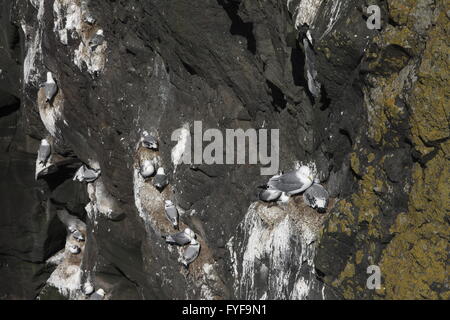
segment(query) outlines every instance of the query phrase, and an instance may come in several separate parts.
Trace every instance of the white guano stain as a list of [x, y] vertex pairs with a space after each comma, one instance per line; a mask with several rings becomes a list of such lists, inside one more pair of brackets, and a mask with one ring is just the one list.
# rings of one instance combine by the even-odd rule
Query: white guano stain
[[316, 227], [310, 226], [309, 222], [298, 219], [293, 219], [294, 212], [288, 213], [284, 210], [294, 210], [290, 207], [285, 209], [252, 203], [239, 227], [243, 232], [242, 241], [238, 242], [232, 237], [227, 244], [233, 269], [235, 295], [240, 298], [247, 299], [307, 299], [312, 288], [316, 289], [318, 285], [313, 278], [312, 271], [305, 273], [303, 267], [305, 263], [310, 270], [314, 270], [314, 261], [315, 243], [318, 231]]
[[189, 123], [185, 123], [182, 128], [178, 129], [178, 132], [177, 143], [173, 148], [171, 154], [171, 159], [174, 166], [174, 173], [176, 170], [177, 166], [181, 164], [183, 159], [183, 156], [186, 150], [190, 148], [190, 138]]
[[[312, 26], [316, 18], [319, 9], [322, 4], [323, 0], [301, 0], [294, 12], [295, 20], [295, 27], [298, 28], [304, 24], [307, 24], [308, 26]], [[287, 4], [289, 5], [290, 0]]]

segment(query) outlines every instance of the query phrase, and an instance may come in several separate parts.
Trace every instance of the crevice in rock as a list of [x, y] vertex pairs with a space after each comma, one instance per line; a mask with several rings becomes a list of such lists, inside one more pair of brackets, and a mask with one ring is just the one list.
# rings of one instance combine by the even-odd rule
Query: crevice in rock
[[193, 76], [198, 74], [197, 73], [196, 70], [189, 64], [182, 60], [181, 61], [184, 67], [189, 74]]
[[270, 81], [266, 79], [266, 84], [268, 85], [272, 99], [272, 105], [276, 108], [274, 109], [278, 112], [286, 108], [287, 104], [287, 101], [285, 96], [282, 90]]
[[225, 10], [232, 22], [230, 29], [230, 33], [233, 35], [238, 35], [246, 38], [247, 42], [247, 48], [252, 54], [256, 54], [256, 41], [255, 37], [253, 33], [253, 23], [249, 22], [245, 23], [242, 19], [238, 14], [240, 1], [232, 0], [218, 0], [218, 2]]

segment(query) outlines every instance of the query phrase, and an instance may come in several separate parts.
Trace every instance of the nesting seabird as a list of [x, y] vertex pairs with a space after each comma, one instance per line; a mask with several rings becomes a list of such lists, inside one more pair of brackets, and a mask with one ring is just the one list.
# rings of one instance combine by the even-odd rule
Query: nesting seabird
[[317, 183], [314, 183], [311, 187], [307, 189], [303, 195], [304, 202], [311, 207], [318, 210], [320, 212], [325, 212], [326, 208], [327, 208], [329, 199], [329, 195], [326, 189], [321, 185]]
[[281, 191], [270, 188], [266, 188], [268, 189], [262, 190], [259, 194], [259, 199], [262, 201], [267, 202], [271, 202], [275, 201], [279, 199], [282, 193]]
[[88, 168], [84, 165], [82, 165], [77, 171], [73, 179], [74, 181], [85, 182], [90, 183], [95, 181], [100, 175], [101, 171], [99, 170], [92, 169]]
[[46, 102], [50, 102], [52, 100], [56, 93], [58, 88], [54, 79], [51, 72], [47, 72], [47, 80], [44, 86], [46, 98]]
[[294, 171], [284, 174], [277, 175], [271, 178], [268, 183], [268, 187], [271, 189], [280, 191], [285, 193], [289, 196], [303, 192], [311, 186], [314, 180], [314, 174], [312, 170], [307, 166], [301, 166], [298, 170]]
[[162, 191], [168, 184], [168, 178], [165, 173], [164, 168], [160, 167], [159, 169], [158, 167], [157, 173], [153, 179], [153, 184], [158, 190]]
[[287, 204], [289, 202], [290, 196], [283, 192], [280, 196], [277, 202], [280, 204]]
[[93, 52], [94, 51], [95, 51], [97, 47], [102, 45], [104, 41], [104, 31], [101, 29], [99, 29], [89, 42], [89, 46]]
[[146, 131], [145, 130], [142, 134], [140, 142], [141, 142], [142, 146], [149, 149], [156, 150], [158, 149], [158, 142], [156, 138], [151, 135]]
[[198, 257], [200, 250], [200, 244], [197, 240], [193, 239], [192, 240], [190, 244], [185, 250], [183, 254], [183, 258], [182, 262], [183, 264], [186, 268]]
[[46, 139], [42, 139], [41, 142], [38, 152], [38, 161], [40, 165], [46, 166], [46, 164], [50, 156], [51, 152], [51, 147], [49, 143]]
[[155, 168], [152, 161], [150, 160], [144, 160], [142, 164], [141, 163], [140, 172], [141, 176], [145, 179], [150, 177], [154, 174], [155, 170]]
[[166, 216], [170, 222], [171, 222], [175, 229], [176, 228], [178, 227], [178, 211], [177, 209], [171, 200], [166, 200], [165, 203], [165, 210]]
[[105, 296], [105, 291], [103, 289], [99, 289], [91, 295], [89, 299], [90, 300], [103, 300]]
[[69, 248], [68, 247], [70, 253], [75, 254], [79, 254], [81, 252], [81, 248], [79, 246], [75, 245], [70, 245]]
[[195, 239], [195, 234], [191, 229], [187, 228], [184, 231], [170, 235], [164, 236], [166, 243], [173, 245], [176, 245], [183, 246], [191, 243], [192, 240]]
[[87, 282], [83, 285], [83, 291], [85, 295], [90, 295], [94, 292], [94, 288], [92, 284], [89, 281]]
[[79, 230], [75, 230], [72, 234], [72, 237], [76, 240], [80, 242], [85, 241], [85, 237], [84, 236]]

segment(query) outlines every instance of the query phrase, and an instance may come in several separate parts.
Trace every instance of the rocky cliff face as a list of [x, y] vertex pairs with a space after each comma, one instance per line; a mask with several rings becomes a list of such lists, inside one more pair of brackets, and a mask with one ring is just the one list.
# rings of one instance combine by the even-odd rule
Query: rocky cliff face
[[[0, 297], [5, 299], [85, 299], [81, 289], [87, 282], [105, 290], [107, 299], [319, 299], [386, 298], [448, 299], [449, 183], [449, 144], [448, 61], [449, 3], [438, 0], [355, 1], [299, 0], [279, 1], [228, 0], [184, 1], [3, 0], [0, 15], [0, 187]], [[202, 121], [203, 128], [231, 129], [248, 128], [280, 129], [280, 171], [292, 170], [299, 162], [314, 164], [332, 199], [326, 214], [321, 214], [304, 205], [301, 197], [293, 197], [286, 206], [268, 205], [257, 200], [257, 187], [268, 181], [257, 165], [184, 165], [177, 161], [185, 148], [182, 133], [177, 141], [171, 141], [173, 131], [180, 128], [192, 132], [194, 121]], [[202, 248], [199, 258], [186, 270], [178, 262], [182, 250], [166, 245], [161, 236], [173, 230], [164, 216], [165, 199], [173, 199], [181, 214], [180, 229], [188, 226], [195, 231]], [[144, 181], [138, 173], [139, 163], [153, 157], [168, 173], [170, 185], [161, 193]], [[36, 155], [41, 138], [50, 141], [52, 147], [49, 174], [35, 181]], [[76, 260], [68, 254], [67, 220], [75, 221], [87, 238]], [[101, 177], [93, 183], [81, 183], [71, 180], [81, 163], [101, 171]], [[382, 30], [370, 30], [367, 26], [367, 5], [378, 4], [382, 13]], [[156, 153], [135, 147], [144, 129], [157, 137], [161, 145]], [[373, 291], [366, 288], [367, 266], [379, 265], [382, 277], [382, 288]], [[50, 105], [41, 86], [49, 70], [60, 88]], [[104, 30], [104, 42], [93, 49], [89, 43], [98, 30]]]

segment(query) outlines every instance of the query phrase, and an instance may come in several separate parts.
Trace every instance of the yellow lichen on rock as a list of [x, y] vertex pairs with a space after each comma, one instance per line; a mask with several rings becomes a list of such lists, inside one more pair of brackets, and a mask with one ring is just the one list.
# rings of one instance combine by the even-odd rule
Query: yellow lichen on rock
[[448, 160], [444, 156], [443, 152], [439, 152], [433, 159], [429, 161], [426, 168], [416, 165], [413, 170], [414, 183], [412, 189], [410, 200], [409, 212], [401, 214], [397, 217], [396, 222], [391, 231], [396, 234], [385, 250], [381, 264], [385, 280], [387, 298], [406, 299], [438, 299], [449, 299], [448, 287], [440, 296], [429, 287], [443, 285], [448, 281], [448, 244], [450, 240], [450, 232], [448, 228], [448, 224], [445, 220], [450, 211], [450, 175], [448, 170], [441, 170], [448, 165]]

